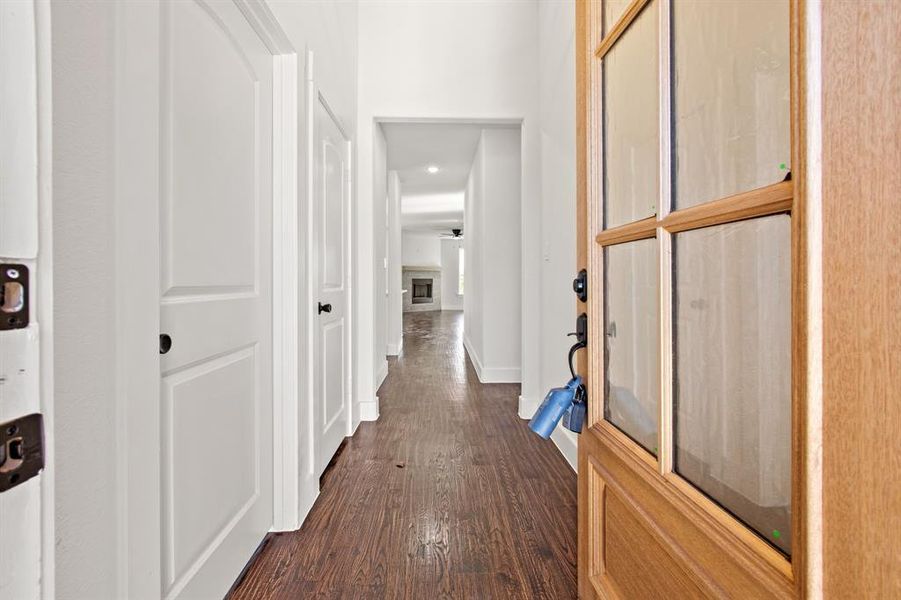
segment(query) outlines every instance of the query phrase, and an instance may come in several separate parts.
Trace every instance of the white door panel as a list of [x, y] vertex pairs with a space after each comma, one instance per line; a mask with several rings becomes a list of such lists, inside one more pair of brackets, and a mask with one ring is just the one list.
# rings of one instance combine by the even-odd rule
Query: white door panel
[[272, 369], [271, 356], [272, 56], [236, 6], [230, 2], [162, 2], [161, 35], [161, 99], [160, 306], [161, 332], [172, 336], [172, 349], [161, 357], [161, 569], [163, 597], [223, 597], [272, 525]]
[[317, 440], [317, 470], [320, 475], [347, 434], [349, 417], [347, 377], [349, 349], [347, 319], [347, 219], [349, 196], [349, 180], [348, 142], [330, 111], [319, 97], [316, 108], [316, 136], [314, 221], [317, 225], [314, 232], [314, 241], [316, 273], [314, 279], [319, 303], [331, 305], [331, 312], [320, 312], [318, 318], [315, 373]]
[[322, 413], [323, 417], [322, 422], [323, 431], [329, 431], [345, 414], [343, 399], [345, 395], [343, 365], [344, 338], [345, 334], [343, 318], [339, 318], [322, 326], [322, 371], [323, 391], [322, 398], [323, 406]]

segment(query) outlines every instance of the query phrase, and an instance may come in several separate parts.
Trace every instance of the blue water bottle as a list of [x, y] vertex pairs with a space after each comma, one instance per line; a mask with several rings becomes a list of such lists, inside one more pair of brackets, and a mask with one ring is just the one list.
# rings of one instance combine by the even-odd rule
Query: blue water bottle
[[544, 439], [548, 439], [560, 420], [573, 404], [577, 390], [582, 384], [581, 376], [575, 376], [563, 388], [554, 388], [550, 390], [529, 423], [530, 429]]

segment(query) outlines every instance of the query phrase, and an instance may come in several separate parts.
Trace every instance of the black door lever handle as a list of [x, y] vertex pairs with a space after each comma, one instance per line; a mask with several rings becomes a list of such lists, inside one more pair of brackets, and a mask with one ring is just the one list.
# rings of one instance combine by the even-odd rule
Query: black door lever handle
[[329, 314], [332, 310], [332, 305], [329, 303], [324, 304], [320, 302], [318, 304], [318, 313], [320, 314], [324, 312]]

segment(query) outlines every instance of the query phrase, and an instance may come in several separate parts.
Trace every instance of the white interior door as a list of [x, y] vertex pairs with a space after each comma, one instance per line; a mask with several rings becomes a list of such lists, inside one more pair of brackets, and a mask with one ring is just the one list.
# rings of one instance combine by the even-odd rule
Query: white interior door
[[349, 415], [348, 356], [349, 346], [348, 281], [347, 225], [348, 221], [349, 177], [348, 142], [332, 113], [320, 97], [316, 99], [315, 120], [316, 142], [314, 204], [314, 289], [318, 296], [318, 317], [314, 361], [316, 409], [314, 413], [318, 443], [316, 465], [318, 474], [322, 473], [347, 433]]
[[223, 597], [272, 525], [272, 365], [271, 352], [272, 294], [272, 56], [234, 2], [163, 2], [161, 28], [161, 98], [160, 307], [161, 333], [171, 337], [171, 349], [160, 357], [160, 402], [161, 568], [163, 597]]

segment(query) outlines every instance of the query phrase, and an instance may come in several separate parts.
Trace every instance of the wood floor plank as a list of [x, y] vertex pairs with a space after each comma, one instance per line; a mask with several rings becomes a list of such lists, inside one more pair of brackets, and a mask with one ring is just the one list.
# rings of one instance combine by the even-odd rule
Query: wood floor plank
[[322, 479], [320, 496], [300, 531], [275, 535], [248, 570], [246, 576], [230, 597], [234, 600], [298, 598], [482, 598], [576, 598], [576, 564], [576, 476], [551, 442], [538, 439], [517, 416], [519, 385], [480, 383], [462, 347], [463, 318], [459, 311], [407, 313], [404, 318], [404, 350], [401, 357], [390, 360], [389, 375], [379, 392], [381, 417], [375, 423], [362, 423], [355, 435], [347, 440]]

